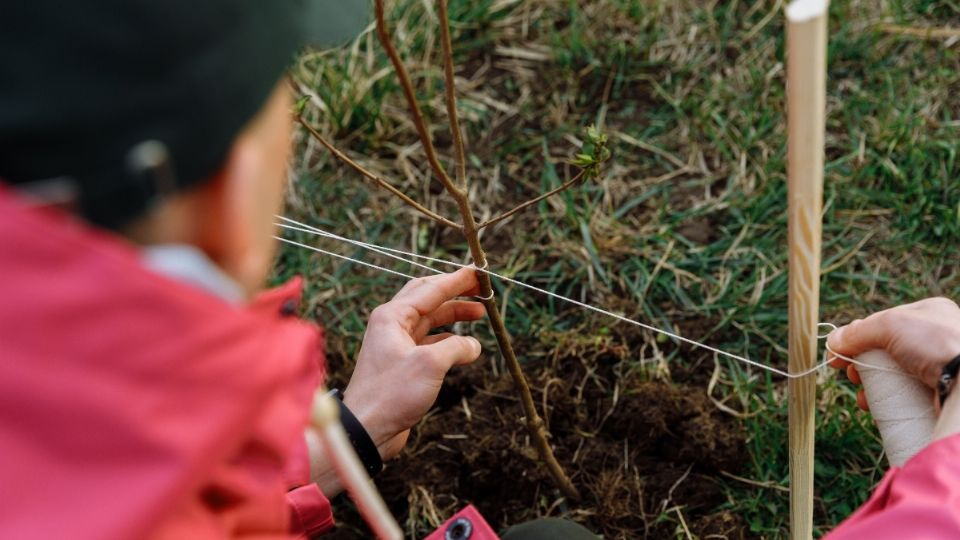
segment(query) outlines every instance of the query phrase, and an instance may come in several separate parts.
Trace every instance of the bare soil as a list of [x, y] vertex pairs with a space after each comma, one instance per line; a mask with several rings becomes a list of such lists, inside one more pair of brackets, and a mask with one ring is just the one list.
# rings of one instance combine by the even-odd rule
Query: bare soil
[[[744, 538], [750, 535], [740, 517], [721, 508], [727, 499], [718, 480], [721, 470], [736, 474], [740, 463], [746, 458], [745, 435], [737, 422], [717, 409], [706, 395], [703, 382], [683, 373], [673, 373], [674, 381], [657, 381], [633, 369], [615, 355], [602, 355], [588, 361], [560, 354], [537, 366], [528, 364], [527, 371], [540, 410], [550, 427], [555, 453], [585, 497], [577, 503], [563, 501], [541, 469], [529, 444], [509, 376], [495, 376], [486, 361], [451, 373], [443, 388], [436, 407], [414, 431], [405, 452], [388, 466], [376, 482], [396, 517], [415, 524], [417, 538], [432, 531], [431, 522], [442, 521], [468, 503], [474, 504], [496, 530], [543, 515], [564, 515], [609, 538], [673, 538], [684, 524], [691, 534], [703, 538]], [[340, 499], [337, 510], [339, 526], [335, 538], [362, 538], [368, 534], [347, 500]]]

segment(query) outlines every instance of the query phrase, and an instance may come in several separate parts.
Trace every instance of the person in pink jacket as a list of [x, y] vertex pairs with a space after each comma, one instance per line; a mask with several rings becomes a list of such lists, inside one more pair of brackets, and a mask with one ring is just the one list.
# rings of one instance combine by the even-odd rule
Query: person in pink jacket
[[[276, 249], [274, 215], [281, 211], [292, 130], [292, 94], [283, 74], [303, 42], [332, 44], [367, 25], [366, 0], [202, 0], [94, 0], [79, 2], [34, 1], [6, 3], [0, 11], [0, 306], [0, 539], [274, 538], [316, 536], [334, 527], [329, 499], [342, 490], [307, 421], [313, 393], [323, 377], [324, 353], [321, 329], [296, 319], [301, 291], [300, 279], [262, 293]], [[481, 303], [459, 298], [477, 293], [476, 273], [466, 270], [412, 281], [372, 314], [350, 381], [342, 395], [344, 421], [371, 474], [404, 448], [410, 429], [432, 407], [448, 369], [477, 359], [481, 346], [475, 338], [431, 331], [485, 315]], [[473, 540], [496, 537], [469, 508], [464, 515], [476, 519]], [[585, 531], [565, 522], [563, 536]]]
[[[831, 349], [843, 356], [853, 357], [870, 350], [881, 349], [887, 351], [905, 371], [913, 375], [937, 392], [940, 411], [931, 444], [910, 459], [901, 467], [891, 467], [866, 503], [827, 536], [830, 540], [879, 539], [937, 539], [960, 538], [960, 408], [960, 391], [952, 391], [960, 366], [960, 309], [954, 301], [944, 298], [933, 298], [876, 313], [832, 332], [828, 339]], [[837, 357], [832, 365], [846, 370], [850, 379], [859, 384], [861, 379], [855, 365]], [[858, 404], [866, 411], [867, 403], [862, 390], [858, 393]]]

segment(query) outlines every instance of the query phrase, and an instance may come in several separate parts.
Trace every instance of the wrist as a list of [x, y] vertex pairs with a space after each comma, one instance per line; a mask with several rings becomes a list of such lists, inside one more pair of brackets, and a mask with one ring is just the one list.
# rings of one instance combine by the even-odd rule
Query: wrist
[[343, 394], [338, 390], [334, 389], [330, 393], [338, 399], [340, 422], [357, 456], [371, 478], [375, 477], [383, 470], [383, 460], [380, 449], [371, 436], [367, 429], [357, 416], [343, 400]]
[[364, 428], [380, 453], [381, 458], [385, 461], [395, 457], [388, 452], [389, 443], [395, 434], [390, 431], [377, 413], [377, 406], [369, 400], [362, 399], [349, 387], [343, 391], [342, 402], [353, 414], [357, 420]]
[[307, 445], [310, 463], [310, 481], [317, 484], [323, 494], [329, 499], [331, 499], [343, 491], [343, 487], [332, 465], [328, 459], [323, 448], [323, 444], [318, 433], [312, 428], [308, 428], [305, 433], [305, 440]]
[[938, 379], [937, 390], [941, 407], [943, 406], [946, 399], [954, 390], [960, 369], [960, 353], [944, 364]]

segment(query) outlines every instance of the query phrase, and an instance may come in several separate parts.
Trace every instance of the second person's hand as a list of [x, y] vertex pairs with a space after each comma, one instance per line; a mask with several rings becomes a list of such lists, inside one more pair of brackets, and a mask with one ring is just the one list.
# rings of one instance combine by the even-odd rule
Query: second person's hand
[[481, 352], [480, 343], [474, 338], [447, 333], [431, 335], [430, 330], [457, 322], [481, 319], [486, 314], [483, 305], [476, 301], [456, 300], [458, 296], [477, 294], [478, 284], [474, 268], [465, 268], [456, 272], [416, 279], [407, 283], [391, 301], [378, 307], [372, 312], [349, 384], [344, 392], [344, 404], [356, 415], [378, 447], [385, 460], [399, 453], [405, 444], [411, 427], [421, 419], [434, 404], [445, 376], [451, 367], [474, 362]]
[[[827, 339], [831, 350], [844, 356], [853, 357], [870, 350], [881, 349], [889, 353], [905, 371], [915, 376], [931, 388], [935, 388], [944, 365], [960, 353], [960, 309], [954, 301], [944, 298], [932, 298], [875, 313], [862, 320], [857, 320], [832, 332]], [[837, 368], [846, 368], [849, 378], [858, 385], [861, 381], [856, 366], [840, 358], [835, 358], [830, 364]], [[868, 409], [862, 388], [858, 394], [858, 403], [861, 408]]]

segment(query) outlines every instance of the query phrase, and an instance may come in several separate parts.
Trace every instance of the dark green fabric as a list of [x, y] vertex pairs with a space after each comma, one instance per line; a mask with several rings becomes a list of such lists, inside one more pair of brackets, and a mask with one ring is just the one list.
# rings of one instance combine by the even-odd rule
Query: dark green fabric
[[320, 48], [340, 45], [355, 38], [362, 29], [371, 23], [371, 0], [299, 0], [304, 4], [305, 10], [303, 17], [307, 22], [304, 36], [307, 44]]
[[596, 540], [600, 537], [580, 525], [572, 521], [556, 518], [544, 518], [513, 526], [501, 535], [501, 540]]
[[[0, 178], [12, 184], [67, 176], [79, 185], [82, 213], [93, 222], [111, 227], [121, 225], [142, 213], [155, 195], [154, 186], [128, 173], [126, 162], [130, 150], [142, 141], [161, 141], [170, 153], [178, 189], [188, 187], [211, 176], [222, 163], [236, 134], [262, 107], [288, 63], [308, 35], [313, 39], [339, 20], [335, 15], [321, 21], [309, 0], [89, 0], [70, 2], [47, 0], [11, 0], [0, 6]], [[338, 0], [345, 5], [369, 0]]]

